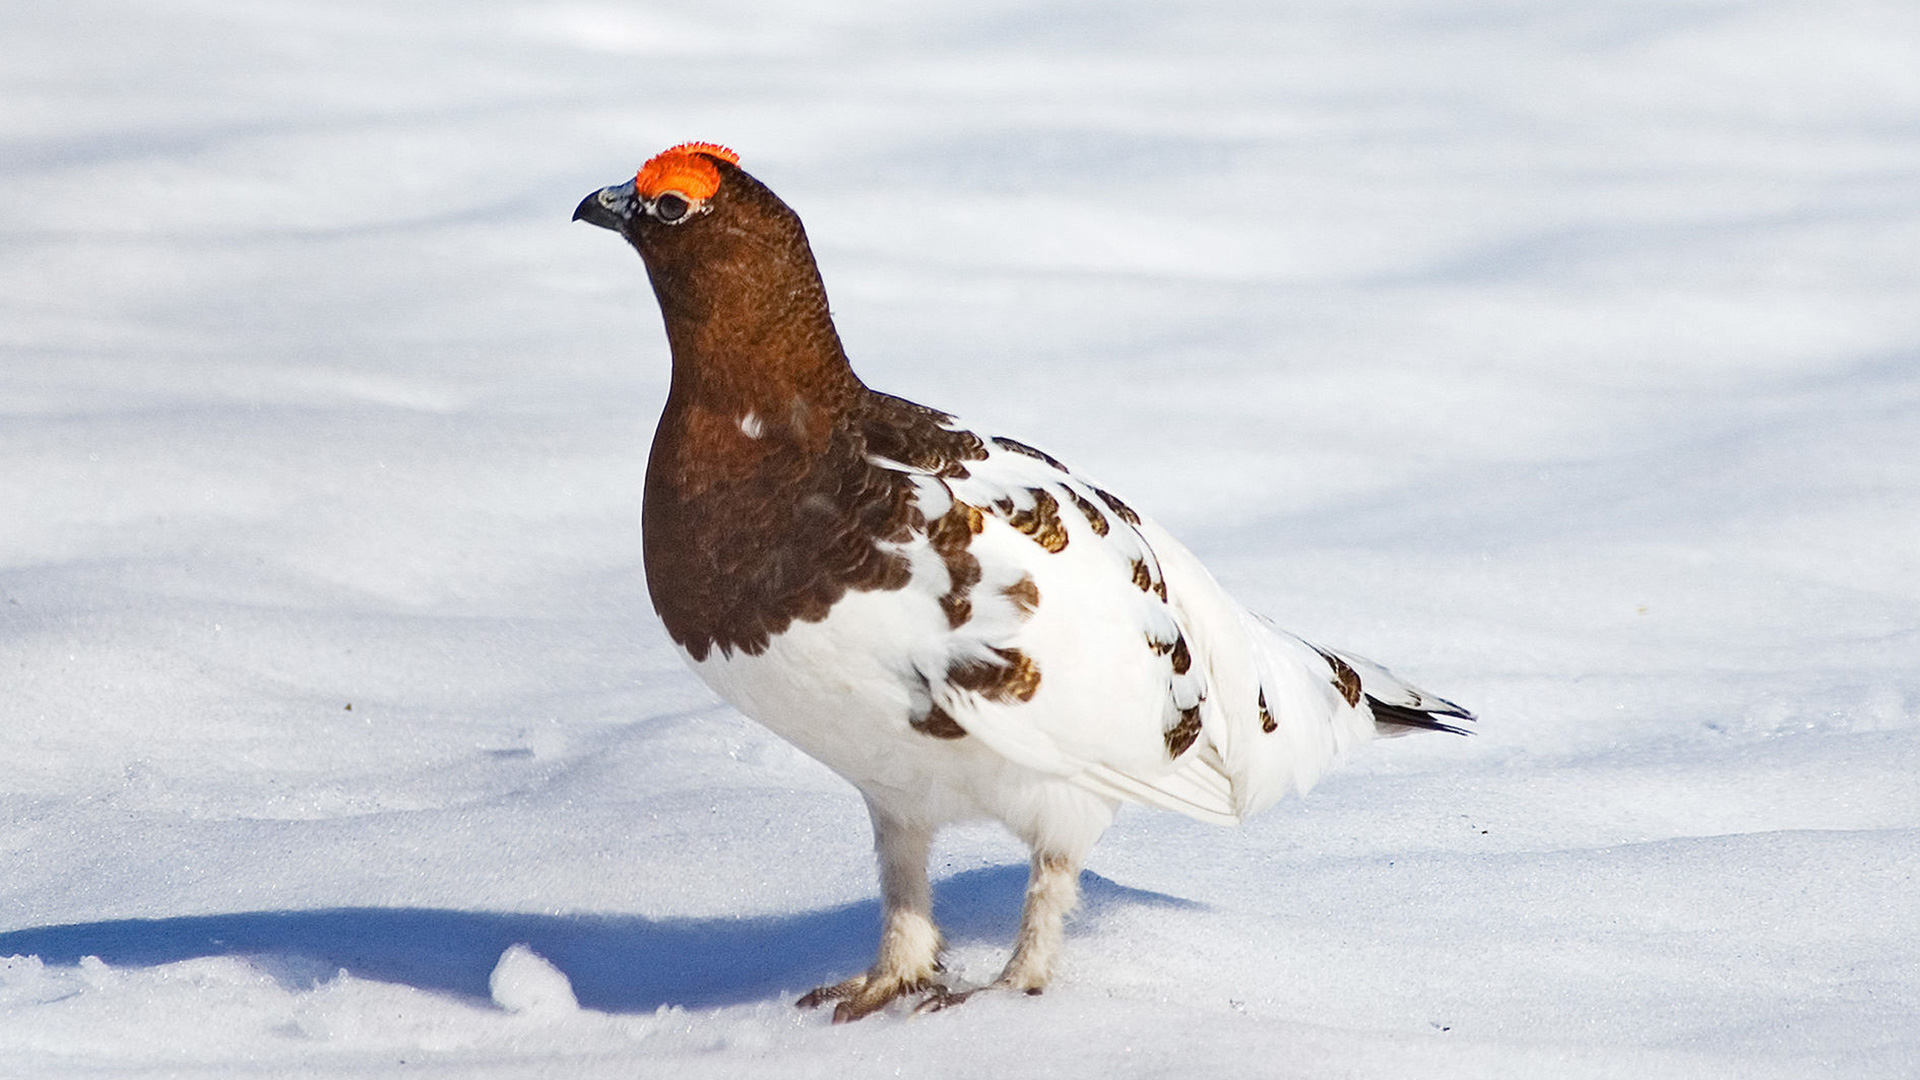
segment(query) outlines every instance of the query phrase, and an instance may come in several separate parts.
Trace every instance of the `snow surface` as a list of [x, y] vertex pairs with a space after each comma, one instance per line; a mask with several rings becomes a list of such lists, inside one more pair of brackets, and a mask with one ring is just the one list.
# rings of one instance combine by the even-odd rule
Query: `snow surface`
[[[957, 1076], [1920, 1076], [1920, 63], [1920, 5], [1742, 0], [1460, 0], [635, 4], [420, 0], [8, 0], [0, 32], [0, 959], [0, 1074], [24, 1076]], [[636, 519], [645, 448], [665, 384], [664, 341], [638, 259], [608, 235], [567, 221], [576, 199], [681, 139], [726, 141], [809, 222], [855, 365], [869, 381], [1046, 447], [1163, 520], [1244, 599], [1294, 630], [1374, 658], [1481, 713], [1479, 736], [1391, 741], [1238, 831], [1129, 811], [1094, 854], [1060, 982], [1048, 995], [834, 1029], [790, 998], [867, 962], [878, 922], [865, 819], [853, 790], [719, 704], [676, 661], [644, 597]], [[1005, 956], [1022, 889], [1021, 851], [985, 827], [952, 833], [937, 850], [938, 903], [962, 978], [987, 979]]]

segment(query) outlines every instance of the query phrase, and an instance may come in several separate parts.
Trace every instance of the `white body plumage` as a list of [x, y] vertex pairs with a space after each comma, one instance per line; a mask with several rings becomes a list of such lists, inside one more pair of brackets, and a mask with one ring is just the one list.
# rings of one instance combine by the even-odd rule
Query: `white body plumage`
[[[988, 511], [970, 550], [981, 566], [970, 619], [952, 628], [939, 600], [953, 586], [949, 569], [923, 535], [895, 546], [912, 564], [912, 579], [904, 589], [849, 594], [820, 622], [795, 622], [758, 655], [717, 650], [690, 664], [723, 698], [843, 776], [893, 815], [929, 830], [959, 820], [994, 818], [1035, 847], [1083, 855], [1125, 799], [1231, 825], [1288, 793], [1306, 791], [1332, 760], [1374, 737], [1374, 717], [1365, 703], [1346, 700], [1325, 653], [1279, 630], [1233, 601], [1191, 553], [1150, 520], [1131, 524], [1108, 510], [1104, 535], [1073, 504], [1100, 505], [1099, 490], [1047, 460], [988, 441], [991, 451], [959, 480], [924, 476], [918, 488], [923, 515], [937, 519], [955, 497]], [[942, 677], [956, 662], [993, 649], [1016, 649], [1032, 658], [1040, 674], [1038, 688], [1028, 700], [1002, 701], [951, 686]], [[1054, 552], [1013, 526], [995, 505], [1031, 510], [1036, 490], [1053, 493], [1067, 542]], [[931, 695], [971, 738], [932, 739], [909, 724]], [[1199, 737], [1175, 758], [1165, 736], [1181, 709], [1199, 706]], [[1375, 668], [1366, 693], [1412, 706], [1424, 699]], [[1192, 656], [1187, 671], [1175, 674], [1149, 645], [1183, 637]], [[1031, 580], [1039, 600], [1027, 610], [1007, 589]], [[1135, 585], [1135, 561], [1149, 565], [1150, 587]]]

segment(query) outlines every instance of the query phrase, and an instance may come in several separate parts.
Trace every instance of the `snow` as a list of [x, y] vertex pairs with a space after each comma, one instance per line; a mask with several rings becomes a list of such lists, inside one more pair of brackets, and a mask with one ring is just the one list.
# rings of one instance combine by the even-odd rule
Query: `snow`
[[[354, 1077], [1049, 1075], [1903, 1077], [1920, 1067], [1920, 66], [1920, 8], [1895, 2], [1367, 0], [1345, 3], [723, 3], [13, 0], [0, 21], [0, 811], [0, 1076]], [[1048, 994], [834, 1028], [790, 999], [870, 958], [878, 917], [864, 814], [851, 788], [716, 702], [674, 656], [644, 596], [636, 519], [645, 448], [665, 384], [664, 342], [638, 259], [606, 234], [567, 222], [577, 198], [681, 139], [725, 141], [807, 219], [854, 363], [868, 381], [1045, 447], [1163, 521], [1243, 599], [1299, 633], [1376, 659], [1481, 713], [1478, 736], [1388, 741], [1237, 831], [1128, 811], [1094, 853], [1060, 981]], [[949, 834], [936, 851], [938, 906], [961, 979], [986, 980], [1006, 956], [1025, 872], [1017, 845], [986, 827]]]
[[495, 1004], [511, 1013], [527, 1013], [558, 1017], [578, 1012], [579, 1003], [565, 974], [525, 945], [518, 944], [506, 949], [489, 978], [490, 997]]

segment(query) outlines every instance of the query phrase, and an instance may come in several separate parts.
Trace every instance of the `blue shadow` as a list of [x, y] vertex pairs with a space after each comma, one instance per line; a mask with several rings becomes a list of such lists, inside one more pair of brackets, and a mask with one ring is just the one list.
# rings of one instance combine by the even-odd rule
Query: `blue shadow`
[[[876, 900], [792, 915], [706, 920], [587, 915], [559, 916], [405, 908], [344, 908], [97, 922], [0, 932], [0, 957], [31, 954], [50, 964], [73, 964], [90, 955], [114, 966], [150, 966], [209, 956], [246, 956], [290, 986], [309, 988], [343, 970], [356, 976], [469, 998], [488, 999], [488, 977], [506, 947], [525, 943], [567, 975], [582, 1006], [610, 1012], [649, 1012], [663, 1005], [713, 1007], [788, 995], [864, 970], [877, 946], [880, 912]], [[1024, 892], [1026, 867], [1004, 866], [964, 872], [936, 884], [936, 914], [950, 940], [1011, 942]], [[1192, 906], [1190, 901], [1127, 888], [1090, 873], [1082, 881], [1088, 911], [1129, 905]]]

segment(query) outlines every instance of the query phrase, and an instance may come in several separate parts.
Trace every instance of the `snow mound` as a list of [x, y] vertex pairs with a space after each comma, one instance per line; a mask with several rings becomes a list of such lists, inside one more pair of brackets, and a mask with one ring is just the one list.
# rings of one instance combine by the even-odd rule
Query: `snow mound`
[[489, 987], [493, 1003], [510, 1012], [545, 1017], [570, 1014], [578, 1011], [579, 1005], [568, 977], [551, 963], [523, 944], [516, 944], [503, 952], [489, 979]]

